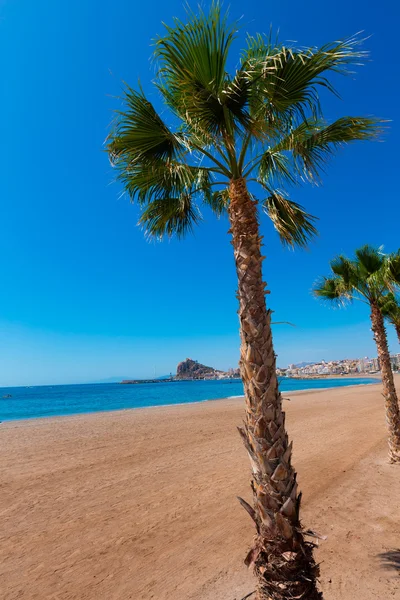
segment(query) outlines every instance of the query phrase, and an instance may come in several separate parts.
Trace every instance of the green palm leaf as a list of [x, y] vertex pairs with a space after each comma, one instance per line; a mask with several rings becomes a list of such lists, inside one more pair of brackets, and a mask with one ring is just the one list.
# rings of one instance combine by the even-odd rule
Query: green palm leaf
[[335, 300], [334, 291], [345, 299], [354, 298], [360, 299], [367, 303], [381, 306], [392, 287], [398, 285], [391, 272], [389, 266], [391, 262], [400, 261], [400, 252], [390, 255], [383, 254], [382, 247], [376, 248], [369, 245], [364, 245], [355, 251], [355, 258], [351, 260], [342, 255], [335, 257], [330, 264], [333, 276], [322, 280], [314, 289], [315, 296]]
[[355, 254], [358, 260], [359, 267], [362, 274], [363, 275], [368, 278], [380, 272], [385, 263], [385, 257], [382, 253], [382, 248], [375, 248], [369, 245], [365, 245], [355, 251]]
[[297, 246], [302, 247], [307, 246], [309, 240], [318, 233], [313, 223], [317, 219], [308, 213], [298, 204], [290, 200], [276, 190], [264, 201], [263, 208], [270, 218], [281, 239], [282, 243], [291, 247]]
[[155, 199], [148, 204], [142, 214], [139, 220], [139, 224], [143, 226], [146, 234], [156, 238], [161, 239], [165, 236], [169, 237], [176, 236], [180, 238], [193, 230], [194, 226], [198, 224], [201, 220], [201, 215], [197, 206], [189, 194], [182, 194], [178, 197], [169, 197], [161, 199]]
[[164, 197], [174, 197], [184, 193], [192, 195], [201, 192], [206, 195], [211, 193], [212, 179], [212, 173], [206, 170], [175, 161], [150, 160], [144, 161], [135, 164], [121, 172], [120, 177], [124, 184], [126, 190], [133, 202], [135, 199], [141, 204], [145, 204], [155, 199], [161, 199]]
[[135, 91], [126, 85], [123, 100], [126, 107], [126, 111], [117, 111], [117, 117], [113, 130], [109, 137], [108, 151], [113, 165], [123, 170], [140, 160], [147, 159], [172, 159], [185, 150], [182, 139], [172, 133], [155, 110], [153, 106], [146, 98], [141, 90]]
[[342, 146], [351, 142], [372, 139], [376, 138], [381, 130], [381, 121], [372, 118], [350, 117], [343, 117], [328, 125], [320, 119], [311, 119], [303, 121], [299, 126], [292, 130], [274, 147], [269, 152], [273, 155], [278, 152], [287, 152], [292, 154], [294, 163], [293, 170], [310, 180], [317, 180], [321, 172], [336, 150]]
[[331, 82], [324, 76], [327, 72], [348, 73], [347, 66], [358, 61], [366, 56], [366, 52], [358, 50], [362, 40], [356, 36], [343, 41], [327, 44], [319, 48], [310, 48], [303, 50], [299, 50], [279, 44], [277, 40], [273, 43], [271, 34], [268, 39], [260, 35], [255, 37], [249, 36], [248, 41], [248, 48], [242, 55], [243, 67], [251, 78], [255, 82], [252, 105], [258, 110], [264, 111], [266, 116], [279, 115], [287, 111], [291, 117], [296, 116], [303, 118], [306, 110], [310, 110], [315, 118], [320, 112], [317, 88], [321, 86], [336, 94], [335, 90]]
[[400, 286], [400, 249], [398, 251], [389, 255], [387, 263], [388, 265], [388, 276], [391, 282], [396, 286]]
[[264, 153], [261, 159], [258, 172], [258, 179], [264, 184], [274, 184], [275, 186], [282, 187], [288, 184], [295, 185], [297, 181], [296, 176], [291, 157], [280, 151], [269, 151]]
[[[127, 194], [145, 208], [153, 202], [150, 223], [169, 223], [166, 232], [175, 223], [180, 234], [193, 228], [178, 225], [178, 214], [186, 221], [188, 202], [207, 204], [218, 217], [228, 209], [230, 182], [241, 178], [258, 182], [268, 193], [268, 199], [262, 204], [284, 243], [290, 246], [304, 246], [316, 232], [315, 219], [296, 203], [288, 200], [283, 189], [309, 181], [316, 182], [327, 161], [340, 146], [356, 140], [374, 139], [382, 126], [377, 119], [358, 117], [344, 117], [330, 124], [323, 120], [317, 90], [322, 87], [335, 91], [328, 77], [331, 72], [345, 73], [350, 65], [366, 55], [359, 48], [360, 40], [356, 37], [317, 48], [297, 49], [282, 44], [276, 39], [259, 35], [247, 38], [247, 45], [234, 72], [229, 74], [229, 54], [238, 26], [229, 23], [219, 4], [215, 2], [209, 11], [190, 12], [187, 24], [175, 19], [172, 27], [166, 26], [166, 34], [156, 39], [154, 56], [157, 63], [156, 87], [170, 111], [161, 117], [141, 89], [136, 91], [126, 85], [123, 96], [123, 110], [118, 112], [106, 146], [110, 159]], [[154, 215], [161, 213], [160, 201], [165, 201], [165, 212], [154, 220]], [[198, 223], [196, 208], [190, 223]], [[157, 226], [148, 229], [157, 232]]]
[[226, 213], [229, 202], [229, 189], [225, 189], [212, 192], [205, 201], [205, 202], [212, 210], [217, 217], [219, 217]]
[[167, 35], [157, 38], [155, 56], [160, 65], [158, 73], [160, 88], [168, 103], [179, 117], [183, 119], [189, 128], [206, 136], [218, 135], [230, 128], [224, 109], [224, 92], [227, 88], [227, 65], [228, 52], [234, 38], [236, 27], [227, 25], [227, 18], [221, 14], [221, 7], [215, 3], [207, 15], [200, 9], [198, 15], [191, 13], [189, 22], [185, 24], [174, 18], [174, 27], [166, 27]]
[[314, 295], [322, 300], [332, 302], [338, 306], [342, 306], [347, 302], [351, 301], [352, 298], [351, 293], [347, 286], [339, 276], [337, 277], [323, 277], [314, 285], [313, 291]]
[[397, 327], [400, 327], [400, 301], [393, 292], [390, 292], [382, 297], [379, 305], [382, 313], [388, 321]]
[[367, 140], [376, 137], [380, 129], [379, 121], [375, 119], [354, 117], [343, 117], [331, 124], [324, 127], [317, 123], [312, 124], [312, 127], [305, 127], [304, 135], [294, 139], [293, 150], [294, 156], [300, 164], [299, 171], [305, 174], [312, 179], [318, 179], [320, 172], [337, 149], [345, 143], [354, 141]]
[[332, 260], [330, 264], [332, 272], [338, 277], [340, 278], [345, 286], [350, 289], [354, 286], [357, 286], [359, 283], [359, 274], [357, 269], [357, 265], [352, 261], [342, 255], [339, 255]]

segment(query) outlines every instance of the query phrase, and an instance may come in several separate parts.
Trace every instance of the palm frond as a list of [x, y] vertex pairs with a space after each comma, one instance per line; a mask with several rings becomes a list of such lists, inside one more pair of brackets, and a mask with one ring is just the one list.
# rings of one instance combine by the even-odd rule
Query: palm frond
[[295, 170], [301, 175], [312, 181], [318, 180], [320, 173], [338, 148], [351, 142], [374, 139], [382, 129], [382, 121], [378, 119], [358, 117], [343, 117], [328, 125], [320, 119], [311, 119], [305, 120], [282, 139], [275, 147], [271, 149], [271, 153], [287, 151], [292, 153], [295, 163]]
[[[255, 37], [249, 36], [247, 43], [248, 47], [242, 56], [243, 69], [248, 73], [249, 80], [255, 81], [252, 105], [266, 114], [275, 117], [289, 111], [290, 116], [300, 115], [303, 119], [306, 110], [311, 111], [315, 118], [320, 112], [317, 88], [322, 86], [337, 95], [332, 83], [324, 75], [329, 72], [347, 73], [349, 64], [357, 64], [359, 60], [366, 57], [367, 53], [358, 48], [362, 41], [357, 35], [342, 41], [330, 43], [318, 48], [313, 47], [308, 49], [300, 50], [285, 46], [273, 41], [271, 35], [267, 38], [259, 35]], [[262, 98], [267, 100], [264, 104]]]
[[190, 228], [179, 223], [198, 221], [197, 209], [191, 209], [200, 199], [219, 216], [227, 209], [229, 199], [227, 189], [212, 192], [213, 185], [228, 186], [229, 180], [241, 178], [247, 181], [257, 181], [269, 194], [264, 206], [285, 244], [304, 246], [316, 232], [314, 224], [315, 218], [294, 202], [290, 201], [282, 190], [307, 180], [315, 181], [329, 158], [340, 145], [356, 140], [371, 139], [379, 133], [381, 122], [375, 119], [359, 117], [345, 117], [328, 125], [322, 118], [317, 89], [324, 88], [336, 93], [328, 77], [332, 72], [346, 73], [349, 66], [366, 56], [359, 46], [361, 41], [357, 36], [317, 48], [298, 49], [282, 44], [271, 35], [248, 37], [247, 46], [235, 71], [228, 74], [229, 52], [236, 34], [237, 25], [229, 23], [217, 0], [206, 13], [200, 7], [196, 13], [189, 11], [186, 24], [178, 19], [156, 40], [154, 56], [157, 62], [156, 86], [161, 93], [164, 104], [173, 111], [172, 121], [177, 127], [173, 132], [140, 88], [137, 92], [128, 86], [124, 88], [123, 109], [118, 112], [107, 142], [107, 151], [126, 192], [145, 209], [142, 223], [147, 223], [151, 231], [170, 234], [175, 223], [179, 235]]
[[321, 277], [316, 283], [313, 288], [313, 292], [314, 296], [323, 300], [334, 303], [338, 306], [342, 306], [352, 300], [351, 292], [340, 277]]
[[400, 286], [400, 249], [399, 251], [389, 254], [387, 258], [388, 278], [389, 281], [396, 286]]
[[263, 208], [270, 218], [280, 237], [282, 243], [290, 247], [306, 247], [309, 241], [317, 234], [317, 230], [313, 224], [317, 218], [305, 212], [302, 206], [290, 200], [279, 191], [275, 191], [263, 202]]
[[393, 307], [397, 305], [396, 299], [394, 294], [391, 292], [388, 293], [382, 296], [379, 302], [379, 306], [383, 315], [386, 316], [390, 313]]
[[214, 213], [218, 218], [227, 212], [227, 208], [229, 204], [229, 192], [227, 188], [226, 189], [218, 190], [213, 192], [209, 195], [203, 199], [203, 202], [209, 206]]
[[123, 169], [120, 173], [119, 177], [132, 202], [137, 200], [140, 206], [156, 199], [161, 199], [165, 197], [178, 197], [182, 194], [202, 193], [206, 196], [210, 194], [213, 183], [212, 174], [206, 169], [195, 167], [179, 162], [171, 160], [164, 161], [160, 160], [143, 160]]
[[234, 100], [238, 89], [233, 85], [231, 94], [227, 93], [227, 63], [228, 53], [236, 32], [236, 25], [228, 25], [226, 15], [222, 15], [219, 3], [214, 3], [207, 14], [200, 8], [198, 14], [190, 13], [188, 24], [174, 18], [174, 27], [166, 26], [167, 34], [156, 40], [155, 56], [160, 65], [158, 73], [159, 87], [169, 105], [186, 123], [189, 128], [208, 137], [218, 135], [228, 126], [224, 109], [224, 90], [227, 97], [233, 99], [232, 103], [238, 111], [241, 103]]
[[376, 248], [367, 244], [354, 251], [355, 253], [361, 274], [366, 277], [370, 277], [378, 274], [380, 279], [382, 276], [382, 268], [385, 262], [385, 257], [382, 253], [380, 248]]
[[190, 195], [184, 193], [177, 197], [168, 197], [151, 201], [146, 207], [139, 220], [139, 225], [143, 226], [146, 234], [150, 237], [161, 239], [165, 236], [170, 237], [175, 235], [180, 238], [193, 231], [194, 226], [198, 224], [201, 220], [201, 214], [197, 206]]
[[[382, 253], [382, 247], [378, 248], [368, 245], [364, 245], [355, 251], [355, 258], [352, 260], [343, 255], [339, 255], [332, 260], [330, 264], [333, 275], [333, 279], [340, 292], [349, 298], [353, 297], [361, 300], [367, 303], [382, 306], [386, 302], [390, 295], [389, 293], [395, 285], [391, 278], [389, 266], [389, 256]], [[333, 284], [327, 284], [326, 293], [333, 290]]]
[[394, 324], [400, 323], [400, 302], [393, 292], [389, 292], [381, 297], [379, 304], [382, 313], [388, 320]]
[[358, 281], [359, 275], [357, 270], [357, 266], [353, 262], [343, 255], [339, 255], [333, 259], [330, 263], [331, 269], [334, 274], [342, 280], [344, 285], [350, 289], [353, 287], [358, 285]]
[[240, 130], [240, 126], [244, 132], [252, 132], [256, 137], [258, 134], [258, 130], [250, 115], [248, 106], [249, 102], [249, 94], [251, 86], [246, 73], [239, 69], [232, 79], [228, 78], [222, 91], [221, 96], [221, 101], [223, 105], [232, 117], [232, 123], [233, 127], [231, 133]]
[[326, 164], [338, 148], [353, 141], [368, 140], [376, 138], [381, 128], [379, 120], [371, 118], [351, 117], [343, 117], [331, 124], [319, 129], [309, 130], [303, 140], [299, 140], [294, 146], [293, 150], [295, 159], [301, 163], [300, 170], [306, 174], [310, 180], [318, 179], [321, 171], [323, 171]]
[[107, 149], [113, 166], [124, 169], [144, 159], [166, 160], [174, 158], [185, 150], [183, 142], [179, 135], [173, 134], [158, 114], [152, 104], [146, 98], [142, 90], [136, 91], [126, 86], [123, 98], [125, 106], [125, 111], [118, 111], [112, 131], [107, 141]]
[[278, 187], [282, 187], [287, 184], [291, 185], [295, 185], [297, 181], [295, 176], [295, 172], [289, 156], [283, 152], [268, 150], [262, 155], [260, 162], [258, 172], [258, 179], [268, 185], [272, 184]]

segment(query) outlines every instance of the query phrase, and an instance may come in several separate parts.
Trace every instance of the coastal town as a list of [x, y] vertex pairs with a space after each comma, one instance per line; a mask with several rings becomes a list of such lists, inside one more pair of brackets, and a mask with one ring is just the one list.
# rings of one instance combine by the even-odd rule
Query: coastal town
[[[379, 358], [373, 358], [365, 357], [354, 359], [345, 359], [333, 361], [327, 361], [323, 360], [315, 363], [307, 363], [291, 364], [286, 368], [278, 368], [277, 371], [278, 376], [287, 377], [310, 377], [336, 375], [363, 374], [372, 374], [380, 372]], [[390, 355], [391, 364], [394, 371], [400, 371], [400, 353]]]
[[[374, 358], [364, 357], [365, 358], [347, 359], [327, 361], [323, 360], [315, 363], [309, 362], [303, 362], [295, 364], [291, 364], [286, 368], [277, 368], [276, 372], [279, 377], [296, 378], [316, 378], [332, 376], [341, 376], [363, 374], [375, 374], [380, 372], [380, 364], [378, 358]], [[179, 363], [175, 375], [171, 373], [169, 377], [164, 377], [153, 379], [134, 379], [124, 380], [120, 383], [127, 384], [164, 383], [182, 381], [205, 380], [215, 380], [240, 379], [240, 370], [231, 368], [226, 371], [219, 370], [202, 364], [195, 360], [188, 358]], [[390, 356], [391, 363], [393, 371], [400, 371], [400, 353]]]
[[[328, 376], [332, 376], [366, 374], [377, 374], [380, 370], [380, 363], [378, 358], [373, 358], [366, 357], [362, 358], [349, 358], [338, 360], [327, 361], [323, 360], [314, 363], [310, 362], [303, 362], [295, 364], [289, 364], [287, 368], [277, 368], [277, 375], [281, 377], [298, 378], [312, 378]], [[171, 376], [171, 380], [192, 380], [196, 379], [207, 380], [230, 379], [240, 378], [240, 372], [238, 368], [225, 371], [206, 366], [193, 359], [188, 358], [177, 365], [177, 372], [175, 376]], [[394, 371], [400, 371], [400, 353], [390, 356], [391, 364]]]

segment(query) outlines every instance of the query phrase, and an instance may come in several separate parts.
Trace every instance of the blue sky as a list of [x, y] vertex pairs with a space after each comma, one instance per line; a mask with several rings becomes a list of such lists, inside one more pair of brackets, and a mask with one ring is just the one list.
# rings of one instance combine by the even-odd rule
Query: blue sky
[[[144, 377], [174, 371], [178, 361], [189, 356], [222, 369], [237, 365], [238, 356], [238, 328], [233, 257], [225, 220], [218, 221], [208, 215], [193, 236], [179, 242], [148, 243], [136, 226], [137, 212], [121, 194], [103, 147], [123, 79], [134, 86], [139, 78], [148, 92], [154, 72], [150, 60], [152, 38], [163, 31], [162, 21], [170, 23], [173, 15], [184, 17], [182, 1], [140, 3], [121, 0], [71, 0], [67, 2], [4, 0], [0, 2], [0, 51], [3, 58], [0, 96], [2, 120], [1, 156], [0, 371], [0, 386], [95, 381], [114, 376]], [[337, 81], [343, 100], [323, 96], [326, 117], [330, 120], [342, 115], [374, 115], [393, 120], [383, 142], [354, 145], [342, 151], [329, 168], [322, 187], [297, 189], [291, 196], [319, 218], [320, 236], [307, 251], [285, 251], [267, 218], [262, 221], [266, 258], [264, 270], [272, 294], [268, 298], [277, 320], [290, 320], [297, 327], [275, 326], [274, 333], [279, 365], [300, 361], [375, 354], [366, 307], [360, 304], [343, 311], [326, 309], [311, 297], [310, 288], [317, 277], [327, 271], [328, 261], [337, 252], [350, 253], [362, 243], [384, 244], [387, 250], [398, 248], [398, 98], [400, 90], [396, 37], [399, 11], [394, 1], [339, 1], [328, 4], [315, 0], [304, 2], [230, 2], [231, 18], [241, 18], [242, 30], [235, 48], [238, 52], [245, 33], [279, 28], [281, 40], [296, 40], [301, 45], [319, 45], [363, 30], [372, 37], [364, 44], [372, 59], [353, 76]], [[394, 334], [390, 331], [391, 350], [399, 351]]]

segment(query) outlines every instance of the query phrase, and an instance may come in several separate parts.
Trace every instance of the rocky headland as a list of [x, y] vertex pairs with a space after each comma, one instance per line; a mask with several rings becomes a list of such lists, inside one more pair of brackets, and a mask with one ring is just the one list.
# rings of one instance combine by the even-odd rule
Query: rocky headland
[[226, 371], [219, 370], [202, 364], [197, 361], [190, 358], [188, 358], [177, 365], [176, 375], [169, 378], [138, 380], [124, 380], [120, 383], [127, 384], [152, 383], [162, 383], [174, 381], [197, 380], [208, 380], [229, 379], [240, 378], [240, 373], [239, 368]]

